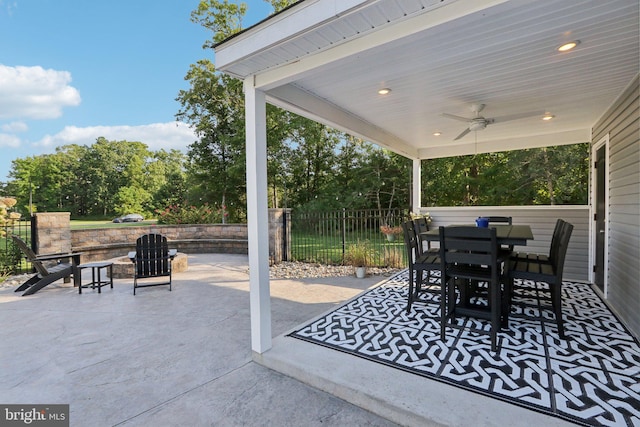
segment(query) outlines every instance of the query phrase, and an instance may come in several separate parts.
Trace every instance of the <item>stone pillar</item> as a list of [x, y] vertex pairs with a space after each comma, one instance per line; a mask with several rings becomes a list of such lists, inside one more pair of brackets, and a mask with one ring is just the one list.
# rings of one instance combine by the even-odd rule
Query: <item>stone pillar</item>
[[44, 254], [67, 253], [71, 252], [72, 244], [71, 246], [70, 212], [54, 212], [52, 213], [34, 213], [32, 217], [33, 226], [32, 227], [33, 239], [36, 239], [33, 243], [36, 254]]
[[291, 260], [291, 209], [269, 209], [269, 255], [271, 263], [279, 263], [285, 260]]

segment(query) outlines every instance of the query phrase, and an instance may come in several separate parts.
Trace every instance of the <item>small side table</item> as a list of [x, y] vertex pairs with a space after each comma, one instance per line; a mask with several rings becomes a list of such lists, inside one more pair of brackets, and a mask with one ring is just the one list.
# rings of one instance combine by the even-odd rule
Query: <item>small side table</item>
[[[101, 287], [109, 285], [113, 289], [113, 274], [112, 270], [113, 266], [113, 262], [92, 262], [78, 265], [78, 271], [81, 273], [82, 270], [86, 268], [92, 268], [92, 281], [86, 285], [82, 285], [80, 279], [78, 288], [80, 295], [82, 292], [82, 288], [87, 288], [91, 287], [93, 289], [98, 288], [98, 293], [101, 293]], [[102, 280], [101, 275], [101, 269], [105, 269], [109, 269], [108, 275], [110, 280]]]

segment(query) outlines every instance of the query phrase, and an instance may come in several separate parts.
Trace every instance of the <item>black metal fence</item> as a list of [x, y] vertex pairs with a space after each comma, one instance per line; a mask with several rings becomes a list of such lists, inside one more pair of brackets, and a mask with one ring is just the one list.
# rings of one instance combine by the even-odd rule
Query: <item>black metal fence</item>
[[[343, 210], [319, 212], [301, 212], [293, 210], [291, 214], [291, 253], [293, 260], [297, 261], [336, 265], [345, 264], [345, 258], [350, 245], [359, 241], [368, 243], [373, 254], [368, 263], [373, 266], [386, 267], [406, 267], [406, 258], [402, 234], [398, 232], [403, 221], [409, 218], [409, 211], [405, 209], [377, 210]], [[381, 230], [381, 226], [387, 226], [395, 229], [396, 234], [385, 235]]]
[[31, 264], [27, 262], [20, 250], [11, 239], [11, 235], [15, 235], [20, 236], [29, 245], [31, 241], [31, 221], [27, 219], [11, 221], [12, 222], [1, 227], [2, 233], [0, 233], [0, 278], [7, 275], [30, 272], [32, 268]]

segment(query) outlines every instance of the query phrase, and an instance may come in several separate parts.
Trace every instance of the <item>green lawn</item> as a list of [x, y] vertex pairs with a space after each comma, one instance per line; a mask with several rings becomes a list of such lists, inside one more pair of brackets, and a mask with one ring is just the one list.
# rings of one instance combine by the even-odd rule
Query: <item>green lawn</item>
[[[343, 243], [342, 236], [313, 234], [293, 231], [291, 238], [291, 252], [293, 260], [326, 264], [343, 264]], [[346, 233], [344, 243], [344, 251], [352, 243], [362, 240], [370, 241], [375, 254], [371, 265], [380, 266], [405, 266], [405, 255], [404, 244], [400, 235], [394, 242], [389, 242], [382, 233], [372, 233], [365, 235], [358, 233]]]
[[114, 223], [110, 220], [71, 220], [70, 226], [72, 230], [77, 229], [105, 228], [118, 228], [127, 227], [146, 226], [153, 225], [157, 224], [157, 220], [147, 220], [139, 222], [123, 223]]

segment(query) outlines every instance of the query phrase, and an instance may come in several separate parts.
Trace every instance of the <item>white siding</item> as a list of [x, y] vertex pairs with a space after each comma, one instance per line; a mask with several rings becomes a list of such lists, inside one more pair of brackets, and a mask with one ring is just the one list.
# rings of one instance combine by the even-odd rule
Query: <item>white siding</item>
[[609, 134], [609, 172], [608, 176], [609, 194], [609, 217], [608, 224], [609, 238], [607, 245], [609, 255], [608, 270], [608, 302], [636, 336], [640, 336], [640, 100], [639, 79], [637, 75], [632, 83], [593, 127], [593, 144]]

